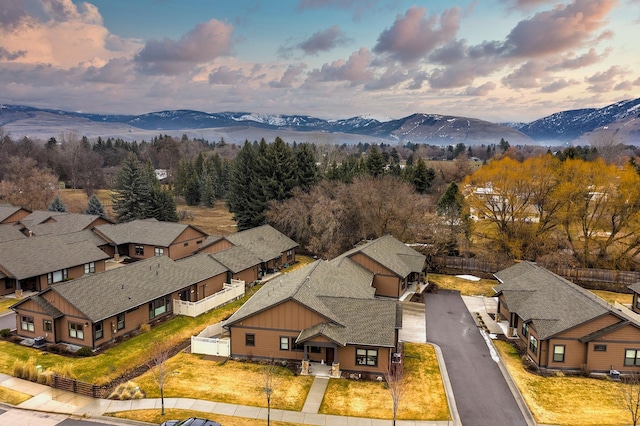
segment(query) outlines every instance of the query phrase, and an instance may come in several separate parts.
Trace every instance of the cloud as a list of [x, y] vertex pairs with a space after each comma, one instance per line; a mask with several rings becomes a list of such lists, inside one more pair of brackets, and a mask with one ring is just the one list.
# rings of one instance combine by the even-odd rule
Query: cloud
[[606, 49], [603, 54], [598, 54], [594, 48], [592, 48], [586, 53], [576, 57], [573, 52], [565, 56], [560, 62], [549, 67], [548, 70], [552, 71], [565, 70], [573, 70], [595, 64], [607, 57], [611, 51], [611, 48]]
[[392, 67], [388, 67], [380, 76], [375, 78], [369, 82], [364, 85], [364, 89], [371, 91], [388, 89], [397, 85], [407, 80], [412, 73], [411, 71], [404, 69], [396, 69]]
[[0, 60], [5, 59], [9, 61], [12, 61], [24, 56], [27, 52], [23, 50], [11, 52], [4, 48], [0, 46]]
[[226, 66], [220, 66], [220, 67], [210, 72], [208, 77], [209, 83], [213, 84], [228, 85], [233, 85], [238, 84], [246, 80], [246, 77], [243, 75], [242, 70], [233, 70]]
[[323, 51], [328, 51], [337, 46], [346, 44], [349, 40], [336, 24], [328, 29], [314, 33], [311, 37], [298, 45], [298, 47], [304, 51], [308, 55], [315, 55]]
[[625, 70], [620, 66], [612, 66], [605, 71], [596, 73], [586, 78], [585, 81], [591, 84], [588, 88], [589, 91], [597, 93], [605, 93], [613, 90], [615, 82], [619, 76], [623, 76], [627, 74]]
[[445, 10], [440, 16], [436, 15], [425, 17], [426, 8], [412, 7], [406, 11], [405, 16], [398, 16], [391, 28], [385, 29], [380, 35], [372, 52], [380, 54], [385, 54], [404, 64], [414, 63], [424, 58], [437, 47], [442, 46], [454, 39], [460, 26], [460, 20], [461, 10], [457, 7]]
[[303, 11], [324, 8], [330, 8], [349, 9], [353, 10], [353, 20], [361, 20], [366, 13], [376, 7], [380, 0], [299, 0], [297, 8], [299, 11]]
[[94, 67], [92, 66], [87, 69], [83, 77], [84, 80], [90, 82], [113, 84], [124, 84], [133, 80], [132, 75], [132, 71], [133, 65], [132, 61], [128, 58], [121, 57], [112, 59], [102, 67]]
[[160, 41], [153, 39], [149, 40], [141, 51], [137, 53], [134, 59], [145, 73], [154, 74], [177, 75], [192, 69], [195, 65], [208, 62], [218, 57], [228, 54], [231, 48], [232, 40], [233, 25], [213, 19], [206, 22], [198, 24], [195, 28], [176, 41], [166, 38]]
[[300, 78], [304, 72], [308, 68], [306, 64], [301, 63], [291, 65], [285, 70], [282, 76], [279, 80], [270, 82], [269, 85], [274, 88], [291, 88]]
[[502, 83], [512, 88], [519, 89], [530, 89], [540, 87], [540, 79], [545, 76], [545, 67], [543, 63], [539, 61], [532, 60], [525, 63], [502, 79]]
[[373, 71], [368, 68], [372, 60], [372, 54], [365, 48], [361, 48], [359, 51], [352, 53], [348, 60], [338, 60], [328, 64], [324, 64], [320, 69], [313, 70], [309, 76], [309, 82], [347, 81], [353, 84], [358, 84], [370, 81], [373, 76]]
[[505, 43], [509, 56], [518, 57], [536, 57], [548, 55], [586, 46], [608, 35], [608, 33], [596, 34], [597, 31], [607, 23], [606, 16], [617, 3], [617, 0], [575, 0], [571, 4], [554, 6], [551, 10], [538, 13], [529, 19], [521, 21], [512, 29], [507, 38]]
[[530, 10], [540, 5], [553, 2], [556, 0], [501, 0], [502, 2], [507, 4], [510, 8], [515, 9]]
[[566, 80], [562, 78], [545, 85], [540, 88], [540, 92], [545, 93], [554, 93], [563, 89], [580, 83], [576, 80]]
[[491, 91], [495, 90], [496, 86], [495, 82], [488, 82], [476, 87], [470, 86], [465, 89], [464, 95], [469, 96], [487, 96]]

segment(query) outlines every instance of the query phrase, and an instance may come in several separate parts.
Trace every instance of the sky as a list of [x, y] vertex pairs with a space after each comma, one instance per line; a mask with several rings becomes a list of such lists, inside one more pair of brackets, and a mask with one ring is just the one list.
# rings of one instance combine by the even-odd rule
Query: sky
[[379, 0], [0, 0], [0, 103], [106, 114], [134, 114], [175, 109], [307, 115], [327, 119], [367, 116], [380, 119], [404, 117], [416, 113], [459, 115], [497, 122], [528, 122], [562, 110], [605, 106], [618, 101], [640, 97], [640, 0], [433, 0], [427, 1]]

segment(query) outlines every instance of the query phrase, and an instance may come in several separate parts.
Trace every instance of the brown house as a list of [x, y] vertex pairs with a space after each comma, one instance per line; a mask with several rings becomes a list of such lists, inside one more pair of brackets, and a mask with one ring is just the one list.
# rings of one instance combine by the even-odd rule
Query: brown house
[[9, 204], [0, 204], [0, 224], [12, 224], [18, 222], [29, 215], [32, 212], [27, 209], [21, 207], [17, 207]]
[[350, 258], [370, 271], [374, 273], [373, 285], [376, 290], [376, 296], [399, 298], [407, 289], [409, 283], [419, 281], [425, 266], [426, 257], [390, 235], [386, 235], [375, 240], [362, 244], [343, 254], [337, 258]]
[[146, 219], [111, 225], [102, 225], [94, 228], [94, 232], [108, 242], [109, 246], [104, 250], [113, 257], [122, 255], [137, 259], [145, 259], [151, 257], [165, 255], [175, 260], [190, 256], [199, 249], [207, 237], [206, 233], [193, 226], [171, 222], [164, 222], [153, 219]]
[[208, 254], [214, 259], [226, 267], [229, 271], [229, 283], [231, 279], [243, 281], [247, 283], [251, 283], [258, 280], [262, 260], [250, 251], [242, 247], [233, 247], [217, 252]]
[[528, 357], [540, 368], [573, 370], [584, 369], [594, 372], [607, 372], [614, 370], [625, 372], [640, 372], [640, 323], [631, 315], [614, 307], [590, 292], [545, 269], [528, 262], [522, 262], [494, 274], [501, 284], [495, 288], [498, 299], [498, 314], [507, 320], [511, 336], [517, 338], [526, 349]]
[[[295, 249], [299, 246], [296, 242], [269, 225], [263, 225], [223, 237], [210, 235], [198, 252], [216, 253], [234, 247], [241, 247], [252, 253], [254, 257], [260, 259], [260, 266], [259, 271], [260, 275], [266, 273], [295, 262]], [[244, 280], [250, 282], [254, 280]]]
[[401, 326], [402, 316], [400, 305], [394, 300], [375, 298], [372, 285], [373, 274], [349, 258], [329, 261], [318, 261], [269, 281], [223, 324], [230, 331], [231, 357], [256, 358], [271, 358], [287, 360], [323, 362], [332, 366], [334, 372], [343, 371], [378, 375], [387, 371], [398, 341], [398, 330]]
[[33, 291], [42, 291], [52, 284], [105, 270], [105, 260], [110, 257], [99, 249], [92, 240], [93, 236], [90, 231], [83, 231], [78, 233], [25, 238], [7, 241], [0, 243], [0, 295], [26, 290]]
[[98, 215], [93, 215], [57, 212], [45, 211], [35, 211], [20, 221], [19, 225], [24, 234], [30, 236], [55, 235], [60, 235], [78, 232], [84, 230], [89, 230], [97, 226], [108, 224], [113, 224], [113, 222]]
[[172, 314], [174, 299], [197, 301], [222, 289], [227, 275], [227, 269], [206, 255], [197, 256], [181, 261], [174, 261], [166, 256], [151, 258], [122, 267], [53, 285], [38, 294], [19, 302], [11, 307], [17, 314], [17, 334], [29, 338], [42, 337], [49, 343], [65, 343], [96, 348], [138, 329], [140, 325], [152, 322]]

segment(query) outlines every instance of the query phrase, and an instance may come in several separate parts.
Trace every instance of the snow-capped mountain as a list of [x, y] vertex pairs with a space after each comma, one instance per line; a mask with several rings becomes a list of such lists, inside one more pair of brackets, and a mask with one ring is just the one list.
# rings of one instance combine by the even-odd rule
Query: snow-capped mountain
[[26, 136], [45, 140], [52, 136], [71, 132], [89, 137], [120, 137], [127, 140], [149, 139], [160, 132], [215, 140], [221, 137], [230, 142], [241, 142], [245, 140], [272, 139], [279, 136], [288, 141], [342, 143], [399, 143], [410, 142], [449, 145], [463, 142], [468, 145], [497, 143], [503, 138], [513, 144], [554, 144], [575, 142], [588, 143], [589, 138], [615, 137], [621, 143], [640, 145], [640, 98], [613, 104], [603, 108], [590, 108], [559, 112], [529, 123], [493, 123], [473, 118], [433, 114], [415, 114], [399, 119], [377, 119], [371, 116], [361, 116], [335, 120], [328, 120], [302, 115], [261, 114], [246, 112], [229, 112], [209, 113], [191, 110], [167, 110], [138, 115], [106, 115], [38, 108], [16, 105], [0, 105], [0, 125], [15, 138]]

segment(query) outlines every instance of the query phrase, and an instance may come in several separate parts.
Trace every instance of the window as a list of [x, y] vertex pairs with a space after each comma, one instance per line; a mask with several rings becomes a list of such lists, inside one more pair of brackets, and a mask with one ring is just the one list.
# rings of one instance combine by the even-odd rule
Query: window
[[14, 287], [13, 280], [9, 279], [6, 279], [5, 282], [5, 289], [12, 289]]
[[198, 240], [197, 239], [196, 244], [202, 244], [203, 240]]
[[286, 254], [287, 260], [291, 260], [293, 256], [293, 251], [291, 250], [287, 250]]
[[101, 322], [94, 324], [94, 330], [95, 340], [98, 340], [102, 338], [104, 333], [103, 332], [103, 323]]
[[280, 337], [280, 350], [289, 350], [289, 337]]
[[78, 339], [83, 340], [84, 340], [84, 334], [83, 325], [81, 324], [69, 322], [68, 324], [69, 330], [69, 337]]
[[532, 353], [536, 355], [537, 355], [538, 346], [538, 342], [537, 338], [532, 335], [531, 334], [529, 341], [529, 348]]
[[117, 315], [117, 330], [121, 330], [125, 328], [125, 314], [123, 313]]
[[636, 296], [636, 308], [639, 309], [640, 309], [640, 297]]
[[187, 242], [186, 242], [182, 245], [185, 247], [186, 247], [190, 244]]
[[607, 348], [607, 345], [597, 344], [595, 345], [594, 346], [594, 351], [600, 351], [605, 352]]
[[84, 273], [86, 274], [95, 273], [95, 262], [91, 262], [84, 265]]
[[144, 256], [144, 246], [142, 245], [135, 245], [134, 250], [135, 255], [140, 256]]
[[356, 365], [369, 366], [377, 366], [378, 362], [378, 349], [364, 349], [356, 348]]
[[45, 332], [49, 332], [53, 331], [53, 325], [51, 320], [45, 320], [47, 319], [43, 320], [43, 329]]
[[245, 345], [248, 346], [255, 346], [255, 334], [245, 334]]
[[522, 328], [522, 334], [524, 338], [528, 337], [529, 329], [529, 323], [524, 323], [523, 321]]
[[640, 349], [626, 349], [625, 352], [624, 366], [640, 366]]
[[292, 350], [295, 351], [304, 351], [304, 344], [302, 343], [295, 343], [294, 339], [291, 340], [294, 341], [292, 345]]
[[165, 297], [157, 299], [150, 303], [149, 304], [149, 319], [152, 319], [167, 312], [171, 312], [172, 310], [171, 301], [169, 296], [165, 296]]
[[29, 316], [21, 316], [21, 330], [32, 332], [34, 332], [34, 318]]
[[154, 247], [154, 256], [163, 256], [164, 254], [164, 248], [160, 247], [156, 247], [155, 249]]
[[67, 269], [57, 271], [53, 272], [47, 274], [47, 280], [48, 284], [50, 284], [60, 282], [67, 279]]
[[553, 361], [556, 362], [564, 362], [565, 360], [565, 345], [554, 345], [553, 354]]
[[321, 353], [321, 347], [316, 346], [312, 346], [308, 348], [311, 353], [317, 353], [317, 354]]

